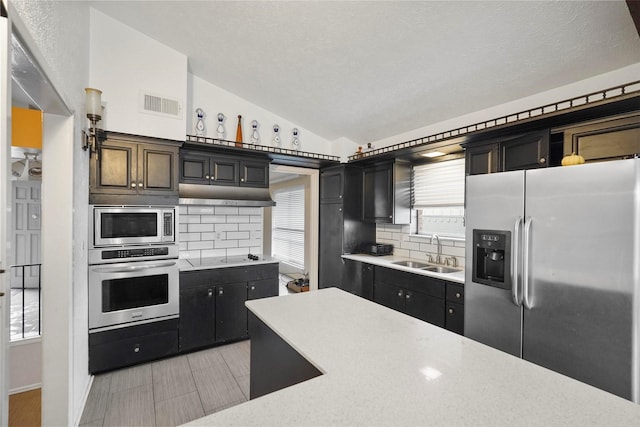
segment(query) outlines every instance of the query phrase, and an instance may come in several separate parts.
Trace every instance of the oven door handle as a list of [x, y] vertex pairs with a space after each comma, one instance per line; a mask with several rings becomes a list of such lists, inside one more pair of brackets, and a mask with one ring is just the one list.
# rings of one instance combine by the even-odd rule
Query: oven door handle
[[140, 271], [149, 269], [169, 267], [176, 265], [175, 260], [170, 262], [165, 262], [142, 266], [136, 266], [136, 265], [121, 267], [102, 267], [94, 268], [91, 270], [95, 272], [106, 273], [112, 273], [129, 272]]

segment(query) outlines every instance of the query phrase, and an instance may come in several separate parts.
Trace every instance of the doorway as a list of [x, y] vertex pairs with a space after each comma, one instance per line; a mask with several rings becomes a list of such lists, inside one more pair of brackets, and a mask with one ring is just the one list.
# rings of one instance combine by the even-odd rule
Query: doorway
[[[263, 254], [278, 258], [280, 262], [281, 281], [289, 282], [289, 278], [294, 279], [308, 277], [310, 290], [317, 289], [318, 265], [318, 209], [319, 187], [319, 170], [280, 165], [270, 165], [270, 189], [272, 196], [276, 201], [276, 207], [282, 208], [284, 204], [288, 209], [265, 208], [264, 217], [264, 225]], [[279, 197], [281, 202], [278, 207]]]

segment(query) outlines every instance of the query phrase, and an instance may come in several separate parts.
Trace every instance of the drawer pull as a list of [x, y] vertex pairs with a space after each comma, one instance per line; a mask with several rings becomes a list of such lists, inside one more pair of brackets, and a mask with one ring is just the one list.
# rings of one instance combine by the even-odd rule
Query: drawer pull
[[454, 310], [453, 308], [449, 308], [448, 310], [449, 314], [454, 314]]
[[455, 294], [456, 298], [461, 298], [461, 294], [459, 292], [455, 292], [457, 293]]
[[140, 347], [139, 344], [136, 344], [134, 347], [134, 352], [137, 353], [140, 351]]

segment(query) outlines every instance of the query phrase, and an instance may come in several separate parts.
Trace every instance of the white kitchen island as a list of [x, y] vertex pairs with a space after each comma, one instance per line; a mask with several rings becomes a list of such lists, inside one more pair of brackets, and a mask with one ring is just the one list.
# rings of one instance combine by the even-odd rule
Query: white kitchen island
[[427, 426], [554, 426], [559, 425], [640, 426], [640, 406], [605, 392], [419, 320], [334, 288], [318, 291], [246, 302], [251, 312], [323, 374], [314, 378], [194, 421], [187, 425], [246, 426], [327, 426], [332, 425]]

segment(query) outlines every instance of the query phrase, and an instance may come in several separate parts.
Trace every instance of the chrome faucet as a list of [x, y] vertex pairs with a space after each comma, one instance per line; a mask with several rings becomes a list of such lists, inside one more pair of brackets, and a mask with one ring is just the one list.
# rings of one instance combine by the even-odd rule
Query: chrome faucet
[[445, 265], [453, 267], [457, 267], [457, 259], [455, 256], [445, 257]]
[[437, 246], [437, 252], [436, 261], [434, 261], [438, 264], [441, 264], [441, 245], [439, 235], [434, 233], [431, 237], [431, 244], [433, 244], [433, 240], [435, 237]]

